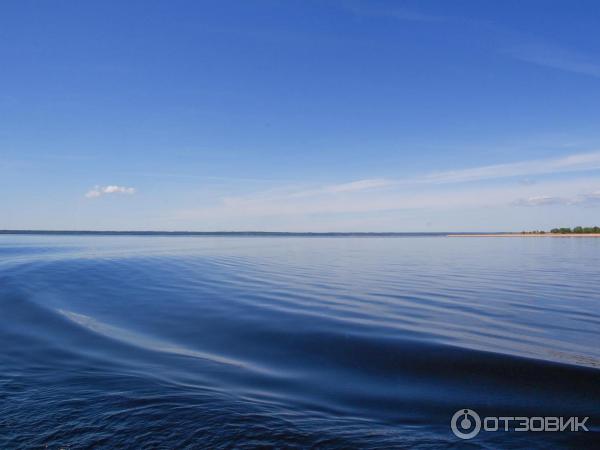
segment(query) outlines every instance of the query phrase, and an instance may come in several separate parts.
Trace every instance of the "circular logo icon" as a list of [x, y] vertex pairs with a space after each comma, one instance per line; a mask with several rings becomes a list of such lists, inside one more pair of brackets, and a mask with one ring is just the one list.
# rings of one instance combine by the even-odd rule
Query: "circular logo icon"
[[451, 428], [455, 436], [462, 439], [470, 439], [476, 436], [479, 432], [481, 428], [481, 420], [479, 415], [474, 411], [470, 409], [459, 409], [453, 416], [451, 420]]

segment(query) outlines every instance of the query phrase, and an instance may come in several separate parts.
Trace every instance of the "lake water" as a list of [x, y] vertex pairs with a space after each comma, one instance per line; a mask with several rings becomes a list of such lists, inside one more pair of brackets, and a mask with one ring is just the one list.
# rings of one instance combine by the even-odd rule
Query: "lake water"
[[[589, 448], [600, 443], [600, 239], [397, 237], [246, 237], [30, 236], [0, 235], [0, 448], [252, 448], [262, 446], [301, 448], [437, 448], [469, 446], [473, 448]], [[589, 416], [587, 432], [534, 433], [481, 431], [473, 440], [463, 441], [451, 434], [450, 417], [461, 408], [471, 408], [483, 416]]]

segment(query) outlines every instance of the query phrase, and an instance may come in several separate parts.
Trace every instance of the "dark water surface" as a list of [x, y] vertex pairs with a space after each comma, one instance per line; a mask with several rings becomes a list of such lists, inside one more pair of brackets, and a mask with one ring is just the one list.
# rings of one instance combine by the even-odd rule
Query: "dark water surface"
[[[251, 448], [263, 446], [310, 448], [464, 448], [591, 448], [600, 444], [600, 239], [395, 237], [254, 237], [18, 236], [0, 235], [0, 448]], [[483, 431], [471, 441], [458, 440], [450, 430], [450, 417], [460, 408], [471, 408], [483, 416], [589, 416], [587, 432], [537, 433]]]

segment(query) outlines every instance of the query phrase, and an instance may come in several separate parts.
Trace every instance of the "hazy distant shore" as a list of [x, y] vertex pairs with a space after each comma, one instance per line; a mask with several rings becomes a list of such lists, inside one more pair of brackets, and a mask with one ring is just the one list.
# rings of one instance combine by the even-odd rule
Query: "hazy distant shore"
[[446, 232], [293, 232], [271, 231], [113, 231], [109, 230], [105, 231], [93, 230], [0, 230], [0, 235], [6, 234], [25, 235], [47, 235], [84, 236], [88, 235], [109, 236], [198, 236], [217, 237], [221, 236], [238, 237], [337, 237], [408, 237], [429, 236], [444, 237], [450, 233]]
[[600, 233], [549, 233], [495, 232], [486, 233], [468, 232], [276, 232], [254, 231], [174, 231], [107, 231], [85, 230], [0, 230], [0, 235], [44, 235], [67, 236], [175, 236], [234, 237], [600, 237]]
[[577, 237], [581, 238], [586, 237], [591, 237], [600, 238], [600, 234], [594, 233], [513, 233], [491, 234], [487, 234], [483, 233], [479, 234], [473, 233], [475, 234], [448, 234], [447, 237], [524, 237], [543, 238], [547, 237], [554, 238], [560, 238]]

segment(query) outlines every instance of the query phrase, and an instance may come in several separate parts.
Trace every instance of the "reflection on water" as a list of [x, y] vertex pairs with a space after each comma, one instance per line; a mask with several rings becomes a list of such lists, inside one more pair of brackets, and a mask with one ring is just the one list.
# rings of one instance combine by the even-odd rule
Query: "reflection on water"
[[5, 236], [0, 237], [0, 448], [39, 447], [221, 448], [266, 446], [343, 448], [438, 447], [462, 444], [450, 431], [449, 420], [457, 409], [468, 407], [486, 415], [589, 416], [590, 433], [485, 433], [468, 442], [477, 448], [589, 446], [599, 440], [600, 406], [600, 239], [451, 239], [440, 237], [350, 238], [255, 237]]

